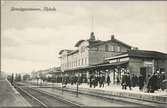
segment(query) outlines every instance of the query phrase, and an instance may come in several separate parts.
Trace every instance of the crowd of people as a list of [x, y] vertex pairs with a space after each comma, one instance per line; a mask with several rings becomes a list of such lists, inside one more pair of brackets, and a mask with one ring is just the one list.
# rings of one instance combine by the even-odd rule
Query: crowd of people
[[122, 89], [125, 89], [126, 90], [128, 86], [131, 91], [132, 87], [134, 87], [139, 86], [139, 90], [142, 91], [143, 91], [144, 86], [147, 90], [147, 92], [154, 93], [155, 90], [162, 89], [163, 91], [162, 87], [162, 83], [164, 79], [165, 81], [165, 74], [162, 72], [163, 73], [157, 72], [153, 73], [152, 75], [148, 75], [148, 76], [147, 80], [146, 77], [144, 75], [140, 74], [138, 78], [136, 75], [132, 74], [132, 76], [131, 78], [129, 73], [124, 74], [122, 77], [122, 81], [121, 86], [122, 84]]
[[[91, 75], [89, 81], [90, 79], [89, 83], [90, 81], [90, 87], [92, 87], [93, 85], [94, 88], [99, 85], [99, 87], [104, 87], [105, 81], [106, 79], [104, 74], [99, 75], [101, 76], [94, 75], [96, 76]], [[111, 81], [110, 82], [110, 77], [108, 74], [107, 78], [107, 82], [106, 80], [108, 86], [109, 86]]]
[[[128, 87], [131, 91], [134, 87], [138, 86], [140, 91], [144, 91], [147, 90], [147, 92], [153, 93], [155, 90], [162, 89], [162, 81], [165, 80], [165, 76], [164, 72], [155, 72], [154, 74], [150, 75], [148, 75], [147, 79], [145, 76], [141, 74], [138, 76], [134, 74], [131, 75], [130, 73], [124, 73], [121, 78], [117, 76], [116, 81], [117, 84], [122, 86], [122, 89], [126, 90]], [[92, 74], [88, 77], [90, 78], [87, 78], [81, 75], [82, 76], [75, 76], [77, 75], [62, 77], [64, 78], [60, 77], [54, 78], [55, 82], [61, 83], [62, 81], [65, 85], [68, 84], [72, 84], [70, 85], [77, 84], [81, 85], [79, 84], [85, 83], [89, 84], [90, 88], [96, 88], [97, 86], [101, 88], [102, 86], [103, 88], [105, 84], [106, 85], [111, 86], [113, 85], [110, 85], [111, 81], [110, 76], [108, 75], [106, 76], [105, 74], [95, 75], [97, 74]]]

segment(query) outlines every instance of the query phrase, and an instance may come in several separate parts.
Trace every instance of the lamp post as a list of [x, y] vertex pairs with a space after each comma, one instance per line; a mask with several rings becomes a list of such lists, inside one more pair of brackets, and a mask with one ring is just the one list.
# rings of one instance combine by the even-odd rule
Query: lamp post
[[38, 74], [37, 79], [37, 85], [38, 87], [39, 76]]
[[79, 74], [77, 74], [77, 90], [76, 97], [78, 97], [79, 91], [78, 93], [79, 87]]
[[62, 83], [62, 96], [63, 94], [63, 78], [64, 80], [63, 73], [64, 72], [63, 70], [61, 74], [62, 80], [61, 79]]

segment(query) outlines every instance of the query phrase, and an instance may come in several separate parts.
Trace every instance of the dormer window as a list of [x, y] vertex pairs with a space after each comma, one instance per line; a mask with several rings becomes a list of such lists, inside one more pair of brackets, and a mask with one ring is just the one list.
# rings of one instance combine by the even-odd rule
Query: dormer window
[[109, 51], [113, 51], [112, 52], [114, 51], [114, 47], [115, 46], [111, 45], [110, 44]]
[[108, 44], [106, 44], [105, 47], [105, 51], [109, 51], [108, 48]]

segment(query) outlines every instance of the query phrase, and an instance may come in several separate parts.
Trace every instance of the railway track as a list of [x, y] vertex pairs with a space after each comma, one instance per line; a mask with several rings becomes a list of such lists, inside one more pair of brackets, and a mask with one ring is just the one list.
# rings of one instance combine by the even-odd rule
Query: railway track
[[44, 108], [53, 107], [79, 107], [82, 106], [78, 104], [62, 98], [48, 93], [43, 91], [28, 87], [20, 87], [16, 85], [14, 85], [15, 87], [20, 93], [32, 106], [33, 107], [40, 107]]
[[[138, 107], [142, 106], [143, 107], [154, 107], [161, 106], [163, 107], [167, 105], [162, 104], [158, 104], [153, 102], [149, 102], [140, 100], [128, 99], [127, 100], [119, 97], [108, 96], [104, 94], [97, 94], [93, 92], [89, 92], [82, 90], [79, 91], [80, 97], [90, 97], [90, 102], [91, 101], [92, 101], [91, 99], [99, 99], [99, 98], [103, 100], [99, 102], [105, 102], [103, 101], [107, 102], [107, 104], [111, 103], [116, 104], [118, 104], [126, 106], [126, 105]], [[53, 91], [49, 93], [51, 94], [48, 95], [51, 95], [57, 98], [59, 98], [61, 93], [62, 93], [65, 95], [66, 96], [67, 94], [72, 96], [76, 95], [76, 91], [75, 89], [71, 89], [65, 88], [64, 87], [63, 92], [61, 87], [38, 87], [32, 86], [32, 88], [30, 89], [29, 87], [29, 90], [33, 90], [33, 89], [36, 90], [37, 88], [38, 92], [40, 92], [46, 94], [47, 94], [50, 92], [48, 92], [50, 88], [52, 88]], [[18, 85], [20, 86], [26, 90], [29, 85], [22, 84]], [[76, 104], [73, 106], [81, 106], [79, 107], [85, 106], [80, 104]], [[74, 102], [74, 103], [70, 100], [72, 102], [68, 102], [71, 103], [73, 104], [77, 102]], [[87, 104], [85, 105], [89, 105], [91, 104]], [[48, 88], [48, 91], [47, 90]]]

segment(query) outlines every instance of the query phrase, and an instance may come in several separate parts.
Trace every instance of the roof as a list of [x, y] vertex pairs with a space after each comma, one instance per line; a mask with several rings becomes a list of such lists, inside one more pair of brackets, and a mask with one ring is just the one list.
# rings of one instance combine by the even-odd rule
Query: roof
[[152, 58], [163, 59], [167, 59], [167, 54], [165, 53], [160, 52], [156, 51], [140, 50], [129, 50], [128, 53], [129, 56], [134, 57], [141, 57]]
[[71, 55], [75, 53], [79, 52], [79, 50], [74, 50], [70, 52], [69, 51], [68, 55]]
[[89, 40], [79, 40], [75, 45], [75, 47], [77, 47], [84, 41], [88, 41], [90, 46], [104, 42], [105, 41], [97, 40], [93, 40], [87, 39]]
[[113, 38], [110, 40], [104, 41], [100, 41], [94, 44], [90, 45], [90, 47], [94, 47], [97, 46], [110, 42], [116, 42], [128, 47], [131, 48], [131, 46], [117, 39]]
[[94, 41], [88, 40], [89, 42], [89, 47], [90, 47], [94, 46], [99, 45], [105, 42], [106, 41], [96, 40]]
[[89, 69], [95, 68], [97, 66], [93, 66], [89, 65], [91, 66], [79, 67], [75, 68], [66, 70], [64, 70], [65, 72], [68, 71], [80, 70]]
[[59, 54], [62, 54], [62, 52], [67, 51], [67, 53], [69, 53], [75, 50], [62, 49], [64, 50], [60, 50]]
[[165, 53], [160, 52], [156, 51], [142, 50], [127, 50], [129, 51], [121, 54], [118, 54], [118, 55], [111, 57], [110, 57], [105, 60], [110, 59], [114, 59], [124, 57], [128, 57], [126, 56], [130, 57], [134, 57], [147, 58], [162, 59], [167, 59], [167, 54]]
[[123, 62], [118, 62], [110, 63], [106, 62], [108, 63], [102, 63], [88, 66], [84, 67], [79, 67], [72, 69], [65, 70], [65, 72], [68, 71], [80, 70], [89, 69], [99, 68], [104, 67], [112, 66], [125, 65], [129, 62], [127, 61], [121, 61]]
[[113, 66], [124, 65], [128, 63], [128, 61], [123, 61], [119, 62], [107, 63], [96, 65], [99, 67], [109, 66]]
[[75, 45], [75, 47], [77, 47], [84, 41], [86, 40], [79, 40]]

